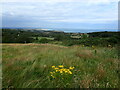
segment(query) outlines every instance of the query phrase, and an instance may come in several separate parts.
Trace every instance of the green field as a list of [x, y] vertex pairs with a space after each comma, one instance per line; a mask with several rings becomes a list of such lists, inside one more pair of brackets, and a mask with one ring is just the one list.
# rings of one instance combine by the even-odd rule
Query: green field
[[[54, 38], [46, 37], [37, 37], [38, 40], [40, 40], [44, 38], [48, 39], [49, 40], [54, 40]], [[36, 37], [31, 37], [34, 39], [36, 39]]]
[[[9, 88], [7, 87], [16, 88], [66, 88], [117, 88], [119, 87], [118, 80], [119, 82], [118, 71], [118, 56], [116, 48], [112, 47], [111, 48], [103, 47], [91, 47], [77, 46], [73, 46], [67, 47], [58, 45], [46, 44], [27, 44], [29, 45], [23, 44], [10, 44], [12, 45], [7, 44], [3, 44], [2, 51], [3, 74], [3, 88]], [[57, 67], [59, 65], [63, 65], [65, 68], [74, 67], [73, 71], [72, 69], [72, 74], [66, 74], [66, 76], [62, 75], [58, 72], [55, 77], [55, 78], [51, 77], [50, 71], [51, 73], [53, 70], [52, 66], [56, 66]]]

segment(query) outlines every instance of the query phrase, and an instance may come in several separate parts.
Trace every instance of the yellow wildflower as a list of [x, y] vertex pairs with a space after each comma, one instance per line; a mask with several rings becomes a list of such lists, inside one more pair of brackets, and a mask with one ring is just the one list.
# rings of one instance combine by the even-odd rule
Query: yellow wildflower
[[70, 70], [71, 68], [71, 70], [75, 68], [73, 67], [69, 67]]
[[62, 69], [61, 71], [60, 69], [60, 73], [63, 73]]
[[50, 75], [54, 78], [56, 78], [52, 75]]
[[60, 68], [61, 66], [61, 68], [65, 66], [61, 65], [59, 65]]
[[63, 69], [64, 73], [66, 70], [67, 69]]
[[57, 73], [59, 70], [56, 70]]
[[58, 69], [60, 68], [56, 68], [54, 69]]
[[66, 74], [68, 71], [65, 71]]
[[71, 70], [70, 72], [69, 70], [69, 74], [72, 74]]
[[55, 68], [55, 66], [52, 66], [52, 68]]
[[53, 74], [53, 72], [49, 72], [52, 74]]
[[53, 66], [51, 67], [54, 69], [51, 73], [50, 71], [50, 74], [52, 78], [56, 78], [56, 75], [62, 75], [60, 76], [73, 74], [71, 70], [75, 68], [74, 67], [64, 68], [64, 66], [62, 65], [57, 66], [59, 67]]

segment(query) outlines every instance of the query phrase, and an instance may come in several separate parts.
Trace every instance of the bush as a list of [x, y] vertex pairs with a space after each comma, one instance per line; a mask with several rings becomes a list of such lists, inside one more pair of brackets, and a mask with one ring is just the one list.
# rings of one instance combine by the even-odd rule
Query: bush
[[48, 43], [49, 41], [49, 40], [45, 38], [42, 38], [38, 41], [41, 43]]
[[18, 43], [29, 43], [33, 42], [33, 39], [32, 38], [28, 38], [30, 37], [25, 34], [22, 34], [16, 38], [15, 42]]
[[118, 42], [118, 39], [114, 37], [112, 37], [108, 39], [108, 42], [115, 44]]

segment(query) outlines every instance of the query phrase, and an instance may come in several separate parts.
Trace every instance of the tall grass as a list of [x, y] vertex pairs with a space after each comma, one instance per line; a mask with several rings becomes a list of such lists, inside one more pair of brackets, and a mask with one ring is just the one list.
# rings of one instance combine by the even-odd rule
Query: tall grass
[[[119, 80], [118, 75], [118, 57], [117, 50], [114, 48], [104, 48], [95, 47], [97, 48], [88, 47], [76, 46], [66, 47], [54, 45], [48, 45], [50, 44], [46, 45], [3, 45], [3, 63], [3, 88], [11, 87], [16, 88], [66, 88], [117, 88], [119, 87], [118, 80]], [[64, 83], [62, 82], [66, 80], [58, 80], [60, 81], [51, 78], [50, 75], [51, 70], [53, 69], [50, 67], [54, 65], [54, 66], [63, 65], [66, 67], [75, 66], [74, 71], [69, 83], [68, 82], [63, 84]]]

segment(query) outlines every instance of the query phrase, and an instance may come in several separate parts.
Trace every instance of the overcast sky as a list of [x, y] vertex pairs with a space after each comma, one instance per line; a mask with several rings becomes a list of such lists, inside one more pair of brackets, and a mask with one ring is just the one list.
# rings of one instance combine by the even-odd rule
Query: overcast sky
[[0, 17], [2, 14], [2, 26], [5, 27], [32, 27], [51, 28], [71, 28], [90, 29], [117, 29], [118, 27], [118, 0], [60, 0], [35, 0], [27, 0], [23, 2], [23, 0], [22, 1], [18, 0], [9, 0], [9, 3], [8, 0], [5, 0], [1, 3], [2, 7], [2, 13], [0, 10]]

